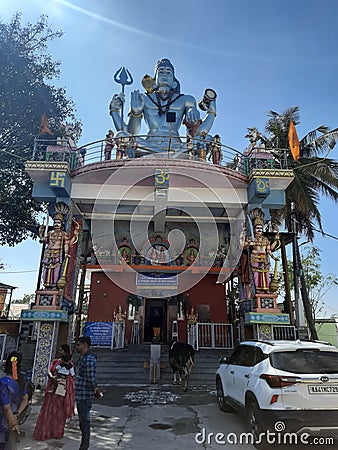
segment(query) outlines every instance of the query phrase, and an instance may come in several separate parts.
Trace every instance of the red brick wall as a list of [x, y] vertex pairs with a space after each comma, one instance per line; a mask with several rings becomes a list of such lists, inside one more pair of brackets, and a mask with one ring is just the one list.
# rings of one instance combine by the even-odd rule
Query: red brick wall
[[[127, 308], [127, 299], [128, 293], [110, 280], [103, 272], [93, 272], [91, 278], [91, 295], [88, 313], [88, 321], [112, 321], [113, 317], [113, 312], [118, 310], [118, 305], [122, 306], [124, 312]], [[207, 275], [196, 285], [188, 290], [191, 306], [194, 306], [196, 313], [198, 304], [210, 304], [210, 318], [211, 322], [228, 322], [226, 310], [224, 291], [224, 286], [220, 284], [216, 284], [217, 279], [217, 275]], [[127, 281], [130, 283], [135, 283], [135, 273], [122, 272], [113, 276], [119, 278], [125, 287]], [[179, 321], [179, 336], [180, 340], [186, 340], [187, 330], [187, 321]], [[132, 322], [127, 320], [126, 323], [126, 337], [130, 338]]]

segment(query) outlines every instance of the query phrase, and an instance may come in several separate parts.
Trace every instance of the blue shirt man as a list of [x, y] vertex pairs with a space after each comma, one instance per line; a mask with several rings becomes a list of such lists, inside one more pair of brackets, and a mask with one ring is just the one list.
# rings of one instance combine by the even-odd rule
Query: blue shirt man
[[82, 358], [79, 365], [76, 378], [75, 387], [75, 395], [79, 419], [79, 423], [82, 436], [81, 444], [79, 450], [87, 450], [90, 445], [90, 412], [92, 407], [93, 399], [97, 390], [96, 377], [96, 358], [90, 351], [91, 340], [89, 336], [83, 336], [78, 338], [76, 345], [76, 352], [79, 353]]
[[8, 355], [5, 365], [5, 370], [6, 376], [0, 377], [0, 450], [9, 448], [13, 450], [17, 448], [18, 417], [24, 410], [28, 402], [28, 396], [26, 382], [25, 378], [20, 373], [20, 366], [22, 358], [22, 354], [15, 351]]

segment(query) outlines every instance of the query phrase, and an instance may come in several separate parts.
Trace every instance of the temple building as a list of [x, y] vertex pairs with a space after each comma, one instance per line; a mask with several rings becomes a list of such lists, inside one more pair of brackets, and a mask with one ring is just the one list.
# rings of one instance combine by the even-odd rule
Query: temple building
[[[195, 347], [232, 348], [245, 337], [268, 338], [276, 336], [278, 326], [287, 334], [286, 327], [292, 328], [292, 317], [277, 307], [274, 266], [269, 264], [283, 244], [283, 236], [270, 220], [271, 210], [280, 209], [285, 203], [284, 191], [294, 177], [283, 157], [257, 141], [250, 128], [250, 145], [242, 152], [233, 150], [223, 143], [216, 116], [216, 92], [207, 88], [199, 104], [193, 96], [182, 94], [172, 63], [165, 58], [156, 63], [154, 77], [146, 76], [142, 81], [145, 92], [132, 95], [127, 123], [124, 121], [121, 94], [115, 94], [109, 107], [114, 127], [102, 141], [79, 147], [68, 137], [54, 142], [37, 139], [33, 160], [26, 163], [26, 170], [34, 182], [33, 198], [49, 205], [48, 219], [40, 230], [40, 241], [43, 247], [40, 287], [36, 293], [36, 301], [32, 310], [22, 312], [22, 319], [37, 322], [40, 339], [36, 347], [48, 344], [52, 350], [60, 338], [73, 331], [77, 334], [90, 330], [93, 323], [102, 328], [102, 336], [114, 322], [123, 335], [121, 344], [151, 342], [155, 339], [152, 321], [155, 311], [161, 318], [157, 340], [167, 342], [174, 338], [192, 343]], [[116, 81], [124, 86], [128, 73], [121, 71]], [[144, 119], [149, 134], [141, 136], [140, 127]]]

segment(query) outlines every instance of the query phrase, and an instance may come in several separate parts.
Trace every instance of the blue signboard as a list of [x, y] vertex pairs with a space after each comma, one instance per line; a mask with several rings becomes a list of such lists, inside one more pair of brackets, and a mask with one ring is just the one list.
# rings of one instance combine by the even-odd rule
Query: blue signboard
[[86, 322], [84, 335], [91, 337], [91, 346], [113, 347], [113, 343], [112, 339], [114, 330], [114, 322]]
[[177, 287], [178, 283], [178, 276], [170, 274], [162, 273], [156, 273], [156, 275], [150, 273], [146, 274], [141, 273], [137, 273], [136, 282], [136, 286], [155, 287], [166, 286], [164, 287], [172, 286]]
[[170, 297], [177, 294], [178, 279], [177, 275], [161, 273], [149, 273], [145, 274], [141, 273], [137, 273], [136, 278], [137, 294], [146, 297]]
[[272, 314], [274, 313], [267, 313], [247, 312], [249, 313], [245, 313], [245, 324], [263, 323], [270, 324], [286, 324], [286, 325], [290, 324], [290, 318], [289, 314], [278, 313]]
[[68, 315], [67, 311], [61, 310], [22, 310], [21, 313], [21, 320], [38, 321], [55, 321], [68, 322]]

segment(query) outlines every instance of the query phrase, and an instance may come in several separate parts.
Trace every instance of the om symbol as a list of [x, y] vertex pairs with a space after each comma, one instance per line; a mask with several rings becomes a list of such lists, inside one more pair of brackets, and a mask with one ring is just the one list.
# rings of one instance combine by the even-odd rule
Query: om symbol
[[164, 169], [156, 169], [155, 172], [155, 185], [162, 185], [166, 184], [167, 186], [169, 179], [170, 175], [168, 170]]
[[256, 181], [257, 191], [260, 192], [265, 192], [269, 190], [269, 179], [263, 178], [257, 178]]

